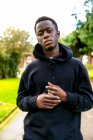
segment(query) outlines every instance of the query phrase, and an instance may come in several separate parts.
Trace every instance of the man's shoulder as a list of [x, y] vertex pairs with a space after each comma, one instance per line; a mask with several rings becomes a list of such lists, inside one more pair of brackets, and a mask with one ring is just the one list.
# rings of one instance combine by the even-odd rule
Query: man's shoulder
[[74, 63], [80, 63], [78, 64], [82, 63], [82, 60], [78, 58], [74, 57], [72, 57], [71, 61]]
[[34, 69], [38, 66], [39, 61], [40, 60], [36, 59], [34, 60], [27, 65], [24, 71], [25, 74], [25, 72], [28, 73]]
[[34, 72], [38, 67], [39, 60], [37, 59], [34, 60], [27, 65], [22, 74], [22, 79], [24, 76], [27, 80], [27, 78], [29, 75], [30, 74]]
[[83, 65], [82, 60], [78, 58], [74, 57], [72, 57], [72, 60], [71, 58], [70, 63], [74, 66], [78, 66], [82, 67]]
[[27, 67], [29, 67], [36, 66], [39, 62], [39, 60], [38, 59], [34, 59], [31, 63], [29, 63]]

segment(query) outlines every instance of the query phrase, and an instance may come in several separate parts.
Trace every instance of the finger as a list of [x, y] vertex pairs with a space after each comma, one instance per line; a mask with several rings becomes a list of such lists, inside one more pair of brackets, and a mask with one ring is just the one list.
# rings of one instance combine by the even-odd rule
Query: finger
[[54, 105], [60, 103], [61, 102], [60, 98], [59, 101], [57, 98], [57, 100], [45, 99], [47, 100], [43, 100], [43, 104], [49, 104]]
[[58, 87], [58, 86], [49, 82], [48, 81], [48, 86], [54, 87]]
[[59, 104], [44, 104], [44, 108], [51, 108], [51, 109], [58, 105]]
[[58, 91], [58, 87], [54, 86], [47, 86], [47, 89], [50, 90]]
[[50, 86], [54, 86], [55, 85], [50, 82], [48, 82], [49, 87]]
[[47, 107], [51, 107], [52, 108], [58, 105], [60, 102], [52, 103], [54, 102], [50, 103], [52, 102], [44, 102], [43, 105]]
[[58, 91], [58, 86], [46, 86], [47, 91], [50, 90], [54, 91]]
[[59, 97], [54, 95], [51, 93], [50, 93], [46, 95], [44, 99], [47, 100], [45, 99], [54, 100], [59, 100], [60, 98]]
[[49, 94], [57, 95], [58, 92], [55, 90], [50, 90], [49, 88], [48, 93]]

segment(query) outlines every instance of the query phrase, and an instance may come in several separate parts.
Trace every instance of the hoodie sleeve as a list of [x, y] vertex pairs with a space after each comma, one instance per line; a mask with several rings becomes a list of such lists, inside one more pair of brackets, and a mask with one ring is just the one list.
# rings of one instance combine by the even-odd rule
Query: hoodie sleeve
[[[27, 77], [29, 77], [28, 74], [30, 72], [26, 71], [26, 73], [24, 72], [21, 78], [18, 91], [17, 100], [16, 98], [17, 105], [22, 111], [26, 111], [27, 112], [31, 111], [32, 112], [37, 110], [37, 107], [35, 103], [37, 96], [33, 95], [35, 96], [30, 96], [34, 94], [29, 93], [28, 86], [28, 82], [27, 82], [29, 78]], [[33, 90], [34, 88], [32, 83], [31, 82], [31, 86], [30, 86], [32, 90], [29, 90], [33, 92], [31, 93], [35, 92]]]
[[69, 107], [72, 111], [79, 112], [86, 111], [92, 108], [93, 106], [93, 92], [90, 82], [88, 74], [86, 69], [80, 61], [79, 64], [79, 65], [77, 69], [77, 76], [78, 74], [77, 79], [77, 84], [76, 91], [73, 93], [69, 93], [71, 92], [67, 91], [68, 96], [67, 103], [68, 109]]

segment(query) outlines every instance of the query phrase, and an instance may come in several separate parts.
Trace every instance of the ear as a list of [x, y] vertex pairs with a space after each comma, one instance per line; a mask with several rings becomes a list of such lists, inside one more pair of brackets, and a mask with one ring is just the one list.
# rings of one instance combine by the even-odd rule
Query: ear
[[60, 36], [60, 31], [58, 31], [57, 33], [58, 39]]

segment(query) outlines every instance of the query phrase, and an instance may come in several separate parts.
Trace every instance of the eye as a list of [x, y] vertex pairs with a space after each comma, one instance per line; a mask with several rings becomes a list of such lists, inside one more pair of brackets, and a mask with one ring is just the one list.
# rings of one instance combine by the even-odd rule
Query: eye
[[42, 36], [43, 35], [43, 31], [39, 31], [38, 34], [38, 36]]

